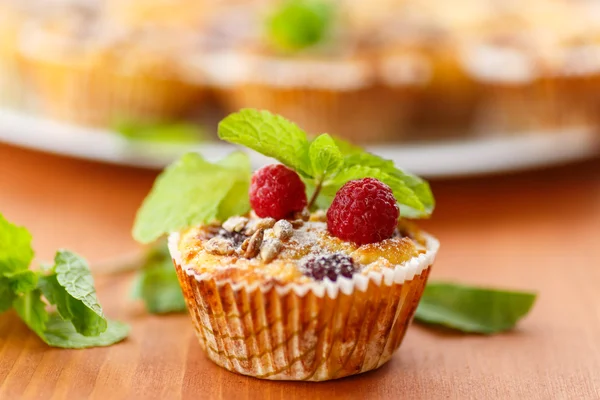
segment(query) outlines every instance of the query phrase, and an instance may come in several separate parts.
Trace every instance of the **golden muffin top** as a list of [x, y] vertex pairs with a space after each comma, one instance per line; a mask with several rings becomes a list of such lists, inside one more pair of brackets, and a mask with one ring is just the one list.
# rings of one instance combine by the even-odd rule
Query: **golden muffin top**
[[299, 215], [295, 218], [276, 221], [272, 218], [259, 218], [254, 213], [244, 216], [231, 217], [222, 224], [217, 223], [190, 228], [182, 232], [178, 247], [182, 262], [197, 275], [209, 273], [216, 281], [227, 280], [234, 282], [271, 282], [282, 284], [329, 280], [334, 281], [341, 276], [348, 278], [357, 273], [365, 275], [387, 268], [394, 268], [426, 252], [426, 241], [412, 224], [401, 220], [393, 236], [380, 242], [360, 246], [337, 238], [329, 234], [324, 212], [318, 211], [310, 215]]

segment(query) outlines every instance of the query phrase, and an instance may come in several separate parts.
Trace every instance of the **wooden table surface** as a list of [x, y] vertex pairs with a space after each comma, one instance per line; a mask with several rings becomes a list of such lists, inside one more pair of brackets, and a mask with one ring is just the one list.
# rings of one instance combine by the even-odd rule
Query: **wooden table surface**
[[152, 172], [109, 166], [46, 155], [0, 145], [0, 210], [9, 219], [32, 230], [38, 260], [49, 260], [59, 246], [84, 254], [93, 264], [100, 299], [108, 315], [132, 324], [132, 333], [126, 341], [113, 347], [84, 350], [50, 349], [35, 336], [10, 312], [0, 316], [0, 399], [36, 398], [77, 399], [180, 399], [338, 399], [600, 399], [600, 159], [562, 168], [498, 177], [478, 178], [432, 183], [439, 205], [433, 219], [421, 224], [440, 238], [442, 248], [433, 271], [433, 279], [446, 278], [465, 282], [534, 290], [540, 293], [533, 311], [513, 332], [492, 337], [437, 332], [418, 326], [411, 327], [400, 349], [389, 363], [376, 371], [338, 381], [322, 383], [295, 383], [262, 381], [230, 373], [212, 364], [200, 350], [187, 315], [149, 316], [140, 305], [130, 299], [131, 276], [102, 276], [102, 262], [137, 249], [129, 234], [134, 212], [155, 178]]

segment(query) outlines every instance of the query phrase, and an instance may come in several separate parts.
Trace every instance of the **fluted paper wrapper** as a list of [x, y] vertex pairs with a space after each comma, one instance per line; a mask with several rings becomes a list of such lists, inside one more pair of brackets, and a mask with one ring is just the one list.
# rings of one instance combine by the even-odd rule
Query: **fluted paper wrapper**
[[428, 251], [405, 264], [381, 273], [373, 272], [368, 275], [356, 275], [351, 279], [339, 278], [337, 282], [326, 281], [303, 284], [276, 285], [268, 283], [250, 285], [214, 280], [208, 274], [198, 275], [183, 264], [178, 250], [179, 234], [172, 234], [168, 242], [179, 279], [201, 346], [212, 361], [231, 371], [263, 379], [320, 381], [340, 378], [378, 368], [389, 360], [400, 345], [413, 316], [425, 286], [439, 244], [433, 237], [428, 237]]

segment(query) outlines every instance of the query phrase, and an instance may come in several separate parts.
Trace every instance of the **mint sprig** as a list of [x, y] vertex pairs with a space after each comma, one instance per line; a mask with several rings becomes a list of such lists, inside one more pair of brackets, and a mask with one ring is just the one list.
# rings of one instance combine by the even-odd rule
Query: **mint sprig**
[[218, 124], [218, 134], [220, 138], [229, 142], [242, 145], [252, 149], [262, 154], [276, 159], [306, 177], [312, 176], [313, 172], [309, 157], [309, 142], [306, 133], [295, 124], [281, 116], [265, 111], [250, 109], [244, 109], [238, 112], [230, 114]]
[[327, 36], [331, 29], [334, 15], [333, 5], [328, 2], [320, 0], [287, 0], [280, 4], [268, 18], [266, 26], [267, 30], [267, 37], [272, 44], [277, 48], [285, 52], [291, 52], [301, 50], [315, 45], [323, 41]]
[[245, 154], [236, 151], [218, 163], [211, 163], [205, 160], [198, 153], [188, 153], [171, 165], [157, 178], [151, 191], [138, 211], [133, 228], [133, 238], [142, 243], [149, 243], [166, 234], [194, 225], [223, 219], [232, 214], [243, 214], [249, 210], [248, 192], [251, 172], [250, 162]]
[[239, 112], [230, 115], [220, 122], [218, 132], [220, 138], [230, 142], [243, 145], [267, 156], [272, 157], [298, 172], [313, 192], [309, 206], [316, 204], [323, 208], [328, 207], [338, 189], [350, 180], [372, 177], [380, 180], [391, 187], [400, 206], [402, 216], [409, 218], [427, 218], [433, 211], [435, 204], [429, 185], [423, 180], [398, 168], [390, 161], [367, 152], [361, 148], [333, 138], [327, 134], [321, 134], [310, 142], [306, 133], [297, 126], [284, 118], [265, 111], [250, 109], [244, 109]]
[[[1, 242], [0, 253], [0, 313], [13, 308], [24, 322], [43, 340], [51, 346], [70, 348], [79, 348], [109, 345], [121, 341], [127, 336], [129, 328], [124, 324], [109, 321], [104, 317], [102, 309], [97, 299], [92, 276], [85, 260], [73, 253], [63, 250], [57, 252], [53, 265], [46, 270], [34, 271], [29, 269], [34, 254], [31, 245], [31, 236], [28, 231], [9, 222], [0, 213], [0, 238], [9, 240]], [[48, 311], [48, 304], [56, 305], [56, 312]]]

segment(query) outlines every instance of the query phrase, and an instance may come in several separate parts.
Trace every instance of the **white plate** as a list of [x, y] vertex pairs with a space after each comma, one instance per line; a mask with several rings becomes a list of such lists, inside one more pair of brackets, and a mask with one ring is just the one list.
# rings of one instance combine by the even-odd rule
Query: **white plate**
[[[600, 135], [585, 129], [574, 129], [557, 132], [533, 132], [526, 135], [490, 135], [489, 137], [419, 144], [394, 144], [369, 147], [369, 150], [393, 161], [404, 169], [429, 178], [459, 176], [518, 170], [572, 161], [590, 157], [600, 152]], [[232, 150], [232, 146], [225, 143], [205, 143], [196, 145], [132, 142], [110, 131], [76, 126], [35, 117], [12, 111], [0, 109], [0, 141], [32, 149], [91, 160], [152, 169], [161, 169], [186, 151], [198, 151], [210, 160], [219, 159]], [[269, 162], [268, 158], [253, 152], [250, 157], [255, 168]]]

